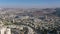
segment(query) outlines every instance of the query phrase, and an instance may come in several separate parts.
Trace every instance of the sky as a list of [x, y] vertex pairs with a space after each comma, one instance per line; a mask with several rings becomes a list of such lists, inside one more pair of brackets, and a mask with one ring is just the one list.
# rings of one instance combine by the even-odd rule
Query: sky
[[0, 0], [0, 7], [12, 7], [25, 8], [29, 8], [27, 7], [32, 8], [30, 7], [40, 8], [53, 7], [60, 7], [60, 0]]

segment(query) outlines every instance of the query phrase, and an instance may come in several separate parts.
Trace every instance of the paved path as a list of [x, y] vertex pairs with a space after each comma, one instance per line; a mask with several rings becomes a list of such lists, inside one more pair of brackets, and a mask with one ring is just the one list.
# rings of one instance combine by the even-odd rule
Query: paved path
[[33, 29], [31, 27], [24, 25], [7, 25], [7, 27], [12, 28], [17, 28], [24, 27], [28, 27], [28, 31], [29, 30], [28, 34], [33, 34]]

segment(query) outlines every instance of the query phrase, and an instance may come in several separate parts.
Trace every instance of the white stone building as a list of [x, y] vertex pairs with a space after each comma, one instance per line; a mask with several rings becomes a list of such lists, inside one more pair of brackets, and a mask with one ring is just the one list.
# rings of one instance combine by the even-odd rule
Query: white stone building
[[2, 27], [0, 29], [0, 34], [11, 34], [11, 29], [10, 28]]

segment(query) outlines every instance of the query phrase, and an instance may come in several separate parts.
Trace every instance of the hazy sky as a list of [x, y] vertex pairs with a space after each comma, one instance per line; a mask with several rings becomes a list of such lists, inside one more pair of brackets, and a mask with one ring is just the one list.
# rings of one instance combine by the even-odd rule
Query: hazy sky
[[42, 8], [49, 7], [60, 7], [60, 0], [0, 0], [0, 7], [38, 7]]

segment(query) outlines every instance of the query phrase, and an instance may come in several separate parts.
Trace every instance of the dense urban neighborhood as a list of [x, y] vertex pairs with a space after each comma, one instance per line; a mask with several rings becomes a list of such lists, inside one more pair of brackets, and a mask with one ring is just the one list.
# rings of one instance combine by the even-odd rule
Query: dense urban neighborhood
[[30, 8], [26, 9], [20, 8], [0, 8], [0, 34], [60, 34], [60, 8], [46, 8], [42, 9], [38, 8]]

